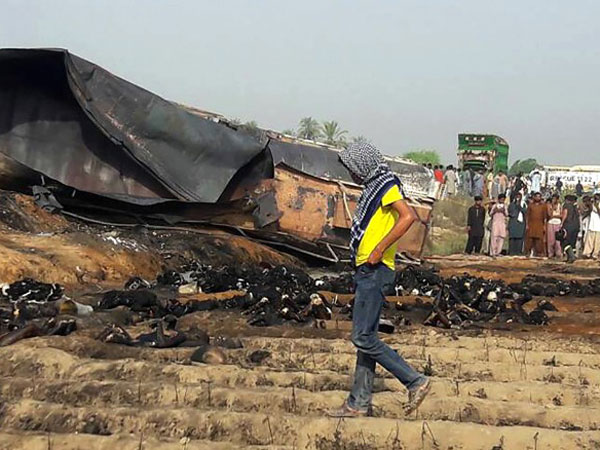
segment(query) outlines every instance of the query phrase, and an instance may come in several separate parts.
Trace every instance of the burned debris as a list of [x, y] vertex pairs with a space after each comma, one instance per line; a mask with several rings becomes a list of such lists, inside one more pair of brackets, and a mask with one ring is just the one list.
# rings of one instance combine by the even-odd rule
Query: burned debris
[[4, 332], [0, 337], [0, 346], [9, 345], [22, 339], [46, 335], [57, 335], [66, 336], [77, 329], [76, 321], [71, 318], [60, 318], [61, 308], [60, 300], [71, 301], [64, 297], [62, 285], [45, 283], [27, 278], [10, 284], [3, 284], [0, 289], [0, 333]]
[[[287, 324], [298, 326], [318, 326], [332, 319], [352, 320], [352, 301], [337, 301], [337, 295], [351, 294], [354, 288], [350, 271], [315, 279], [303, 270], [290, 266], [226, 265], [215, 267], [192, 260], [175, 270], [166, 270], [151, 281], [132, 276], [124, 285], [123, 289], [104, 292], [94, 306], [79, 303], [65, 296], [63, 286], [26, 279], [0, 287], [0, 327], [5, 333], [0, 339], [3, 346], [24, 338], [45, 335], [66, 335], [77, 329], [77, 321], [72, 317], [83, 317], [96, 312], [124, 310], [134, 314], [136, 324], [146, 320], [152, 331], [131, 336], [121, 324], [111, 323], [97, 336], [98, 340], [125, 345], [158, 348], [185, 346], [200, 347], [210, 345], [212, 339], [201, 330], [181, 332], [177, 327], [179, 317], [195, 312], [218, 310], [237, 311], [250, 326], [263, 327]], [[557, 310], [550, 299], [557, 296], [600, 296], [600, 279], [585, 281], [567, 281], [534, 275], [527, 276], [519, 283], [508, 284], [501, 280], [488, 280], [465, 274], [444, 278], [433, 268], [422, 266], [408, 266], [396, 273], [395, 281], [386, 294], [400, 299], [384, 303], [384, 311], [379, 330], [390, 334], [396, 327], [407, 326], [414, 322], [407, 314], [411, 311], [420, 311], [424, 325], [455, 329], [475, 327], [488, 323], [546, 325], [550, 320], [548, 312]], [[223, 337], [213, 337], [212, 344], [218, 347], [239, 348], [242, 343]], [[182, 292], [181, 286], [194, 286], [187, 294]], [[403, 302], [401, 297], [412, 297], [411, 301]], [[232, 293], [222, 298], [217, 294]]]

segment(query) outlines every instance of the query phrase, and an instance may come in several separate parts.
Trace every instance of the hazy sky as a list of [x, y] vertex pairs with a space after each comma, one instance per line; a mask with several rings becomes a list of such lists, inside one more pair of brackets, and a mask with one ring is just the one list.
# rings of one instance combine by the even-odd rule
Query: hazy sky
[[299, 119], [309, 115], [321, 120], [336, 120], [353, 135], [367, 135], [387, 154], [398, 155], [413, 149], [437, 149], [446, 162], [454, 162], [457, 133], [464, 131], [495, 133], [507, 139], [511, 147], [511, 159], [535, 157], [542, 162], [560, 164], [600, 164], [600, 0], [573, 0], [347, 1], [336, 0], [304, 1], [99, 0], [0, 0], [0, 47], [64, 47], [166, 98], [245, 120], [256, 120], [260, 126], [279, 130], [296, 126]]

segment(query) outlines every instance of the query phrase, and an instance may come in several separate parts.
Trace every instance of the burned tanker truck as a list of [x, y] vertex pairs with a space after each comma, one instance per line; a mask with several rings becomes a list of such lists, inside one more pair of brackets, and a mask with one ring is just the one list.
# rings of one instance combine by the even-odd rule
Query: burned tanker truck
[[[86, 60], [60, 49], [6, 49], [0, 51], [0, 175], [2, 188], [34, 194], [44, 206], [83, 219], [111, 225], [224, 229], [284, 250], [289, 250], [332, 262], [343, 261], [348, 257], [348, 240], [352, 214], [361, 191], [339, 160], [338, 149], [319, 143], [292, 138], [270, 130], [247, 131], [219, 115], [173, 103], [131, 83]], [[434, 179], [425, 168], [404, 159], [386, 158], [391, 167], [402, 179], [407, 195], [419, 218], [399, 244], [399, 255], [410, 259], [421, 257], [433, 203]]]

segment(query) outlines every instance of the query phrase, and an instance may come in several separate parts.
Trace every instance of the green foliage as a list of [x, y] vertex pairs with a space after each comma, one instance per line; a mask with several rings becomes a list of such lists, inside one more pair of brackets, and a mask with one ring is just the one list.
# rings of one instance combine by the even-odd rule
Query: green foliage
[[310, 140], [317, 140], [321, 135], [320, 126], [317, 120], [316, 120], [311, 117], [306, 117], [301, 119], [299, 123], [297, 137]]
[[321, 127], [321, 132], [325, 143], [331, 145], [341, 145], [345, 143], [345, 135], [349, 132], [340, 128], [338, 122], [331, 120], [333, 121], [324, 121]]
[[415, 162], [415, 163], [424, 164], [430, 163], [434, 165], [438, 165], [442, 163], [439, 155], [437, 151], [433, 150], [418, 150], [416, 151], [411, 151], [404, 154], [403, 157], [411, 160]]
[[537, 160], [533, 158], [527, 158], [529, 159], [515, 161], [509, 170], [509, 175], [516, 175], [519, 173], [527, 174], [531, 172], [538, 164]]
[[253, 121], [248, 121], [242, 124], [236, 124], [238, 125], [238, 129], [258, 139], [262, 138], [261, 137], [261, 131], [256, 121], [252, 120]]
[[251, 121], [246, 122], [241, 126], [247, 130], [253, 130], [251, 131], [258, 129], [258, 125], [256, 121], [253, 120]]
[[296, 134], [295, 130], [293, 129], [289, 129], [289, 128], [284, 130], [280, 133], [291, 136], [295, 136]]
[[362, 135], [360, 135], [352, 138], [352, 141], [353, 143], [362, 144], [370, 143], [371, 142], [369, 139]]

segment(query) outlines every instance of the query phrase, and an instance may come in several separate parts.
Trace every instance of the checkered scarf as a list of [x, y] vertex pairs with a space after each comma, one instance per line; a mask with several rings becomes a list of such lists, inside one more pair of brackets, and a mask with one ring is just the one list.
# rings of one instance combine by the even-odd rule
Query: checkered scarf
[[402, 185], [400, 180], [391, 170], [376, 147], [369, 143], [353, 143], [339, 153], [342, 163], [365, 185], [354, 214], [351, 230], [350, 249], [353, 262], [361, 240], [372, 217], [381, 203], [383, 197], [394, 184], [402, 191]]

